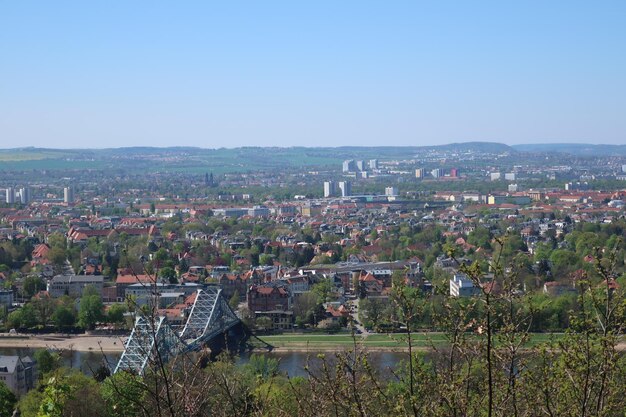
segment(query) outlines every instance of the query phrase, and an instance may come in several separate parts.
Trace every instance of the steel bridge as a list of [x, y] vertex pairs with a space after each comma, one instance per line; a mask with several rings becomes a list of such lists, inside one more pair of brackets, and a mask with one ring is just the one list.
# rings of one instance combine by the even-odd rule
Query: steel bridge
[[159, 361], [165, 363], [174, 356], [191, 351], [198, 350], [212, 339], [241, 322], [222, 295], [222, 290], [217, 288], [208, 288], [197, 291], [195, 300], [185, 325], [180, 331], [175, 330], [168, 322], [165, 317], [160, 316], [153, 319], [142, 316], [137, 317], [134, 327], [125, 345], [125, 349], [120, 358], [114, 372], [125, 370], [138, 374], [143, 374], [148, 365]]

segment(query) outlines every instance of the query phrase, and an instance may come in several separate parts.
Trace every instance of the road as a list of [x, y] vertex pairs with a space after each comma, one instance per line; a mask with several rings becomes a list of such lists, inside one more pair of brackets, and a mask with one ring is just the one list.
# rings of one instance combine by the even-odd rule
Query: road
[[359, 297], [354, 300], [349, 300], [348, 304], [350, 308], [350, 313], [354, 326], [360, 333], [364, 337], [368, 336], [370, 333], [362, 324], [359, 320], [358, 316], [359, 302]]

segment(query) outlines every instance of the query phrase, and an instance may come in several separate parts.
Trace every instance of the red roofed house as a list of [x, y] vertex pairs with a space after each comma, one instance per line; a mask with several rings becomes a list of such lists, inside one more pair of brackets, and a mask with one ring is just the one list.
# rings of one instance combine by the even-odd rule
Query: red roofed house
[[149, 285], [155, 283], [155, 277], [148, 275], [121, 274], [117, 276], [116, 283], [116, 290], [118, 301], [124, 301], [125, 297], [125, 291], [128, 286], [139, 283], [143, 283]]
[[249, 290], [247, 295], [248, 307], [251, 312], [263, 311], [280, 310], [285, 311], [289, 309], [289, 294], [284, 288], [276, 286], [266, 286], [252, 285]]
[[362, 273], [359, 277], [359, 284], [363, 292], [368, 296], [381, 296], [383, 289], [383, 281], [376, 279], [374, 275], [368, 272], [369, 273]]
[[47, 258], [50, 248], [47, 244], [40, 244], [36, 246], [32, 252], [31, 266], [50, 263]]

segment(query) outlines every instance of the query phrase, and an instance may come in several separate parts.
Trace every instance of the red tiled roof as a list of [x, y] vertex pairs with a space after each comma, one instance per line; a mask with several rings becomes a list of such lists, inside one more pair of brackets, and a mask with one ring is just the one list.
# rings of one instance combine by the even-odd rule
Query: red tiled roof
[[116, 280], [116, 284], [126, 284], [147, 283], [151, 283], [155, 282], [155, 278], [149, 275], [118, 275]]

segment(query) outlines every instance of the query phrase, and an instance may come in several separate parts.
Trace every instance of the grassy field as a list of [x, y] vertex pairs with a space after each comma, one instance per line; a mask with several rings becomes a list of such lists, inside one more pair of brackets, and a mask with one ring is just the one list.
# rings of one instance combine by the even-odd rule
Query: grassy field
[[[295, 350], [302, 349], [333, 349], [352, 346], [354, 342], [351, 336], [347, 334], [338, 334], [334, 335], [324, 334], [285, 334], [281, 335], [259, 336], [259, 338], [264, 342], [276, 348], [291, 349]], [[357, 340], [362, 346], [379, 349], [391, 349], [398, 348], [402, 349], [408, 346], [407, 334], [372, 334], [367, 336], [357, 335]], [[449, 343], [445, 334], [441, 333], [417, 333], [412, 335], [413, 346], [419, 349], [427, 349], [433, 347], [444, 346]], [[530, 347], [549, 341], [551, 337], [561, 337], [560, 335], [540, 334], [531, 334], [531, 339], [526, 346]]]

